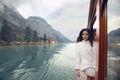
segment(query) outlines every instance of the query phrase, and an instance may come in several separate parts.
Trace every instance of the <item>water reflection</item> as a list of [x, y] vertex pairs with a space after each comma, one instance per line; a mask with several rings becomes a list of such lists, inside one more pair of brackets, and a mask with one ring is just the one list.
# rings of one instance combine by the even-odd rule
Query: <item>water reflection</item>
[[106, 80], [119, 80], [120, 78], [120, 49], [118, 48], [113, 48], [115, 47], [109, 49], [108, 62], [108, 79]]
[[[56, 51], [59, 51], [64, 45], [64, 48], [66, 44], [53, 44], [51, 45], [35, 45], [31, 46], [33, 45], [27, 46], [12, 46], [0, 47], [0, 80], [53, 80], [51, 79], [45, 79], [46, 75], [47, 77], [49, 72], [50, 73], [50, 66], [54, 65], [54, 63], [53, 65], [54, 61], [51, 65], [50, 60], [53, 59], [55, 53], [56, 54], [60, 54]], [[50, 76], [50, 74], [48, 75]]]
[[1, 55], [0, 62], [1, 62], [0, 65], [1, 72], [0, 73], [1, 79], [6, 80], [12, 80], [13, 77], [15, 79], [18, 78], [26, 73], [25, 69], [26, 71], [26, 67], [27, 69], [31, 64], [31, 63], [35, 58], [37, 53], [38, 47], [34, 46], [8, 46], [6, 47], [0, 47], [0, 57]]

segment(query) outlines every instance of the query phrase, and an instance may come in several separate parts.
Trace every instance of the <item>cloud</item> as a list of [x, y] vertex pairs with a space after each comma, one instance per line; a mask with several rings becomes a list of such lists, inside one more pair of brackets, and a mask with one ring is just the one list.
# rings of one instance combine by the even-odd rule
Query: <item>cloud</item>
[[[9, 1], [10, 2], [16, 7], [20, 6], [21, 4], [25, 4], [31, 1], [29, 0], [9, 0]], [[8, 0], [5, 0], [7, 1], [8, 1]]]
[[68, 37], [72, 40], [76, 40], [76, 36], [78, 36], [80, 30], [83, 28], [87, 27], [87, 23], [88, 13], [87, 11], [89, 11], [88, 8], [88, 7], [81, 8], [77, 6], [72, 7], [74, 6], [70, 6], [62, 10], [61, 14], [58, 16], [56, 17], [58, 18], [48, 20], [48, 21], [52, 26], [53, 27], [58, 30], [60, 31], [65, 35], [67, 36], [65, 37]]
[[108, 4], [108, 10], [110, 15], [119, 16], [120, 16], [120, 9], [119, 11], [120, 7], [120, 3], [119, 5], [120, 1], [120, 0], [107, 0], [109, 1]]
[[[24, 1], [22, 0], [18, 1], [20, 0], [16, 1], [18, 0], [12, 0], [16, 2], [13, 2], [13, 4], [18, 10], [21, 14], [22, 15], [24, 16], [22, 17], [28, 18], [26, 17], [33, 16], [39, 16], [45, 18], [48, 16], [50, 15], [48, 14], [51, 14], [58, 9], [62, 7], [62, 2], [59, 0], [33, 0], [27, 1], [29, 0]], [[21, 11], [25, 13], [23, 14], [21, 12]], [[28, 16], [24, 15], [26, 13]], [[29, 12], [28, 10], [29, 7]], [[16, 5], [17, 4], [19, 5]]]
[[[27, 18], [32, 15], [34, 15], [34, 11], [32, 10], [31, 6], [30, 6], [26, 4], [23, 4], [18, 7], [17, 8], [17, 9], [21, 15], [25, 18]], [[29, 12], [30, 14], [31, 15], [28, 14]], [[23, 10], [24, 8], [24, 12]], [[27, 12], [27, 13], [26, 14], [26, 12]]]
[[116, 30], [114, 29], [120, 28], [120, 17], [115, 17], [117, 18], [113, 18], [109, 20], [108, 27], [108, 32], [110, 32], [112, 30]]
[[119, 11], [120, 7], [120, 4], [119, 6], [120, 0], [110, 0], [108, 3], [108, 32], [112, 31], [110, 30], [116, 30], [114, 29], [120, 28], [120, 9]]

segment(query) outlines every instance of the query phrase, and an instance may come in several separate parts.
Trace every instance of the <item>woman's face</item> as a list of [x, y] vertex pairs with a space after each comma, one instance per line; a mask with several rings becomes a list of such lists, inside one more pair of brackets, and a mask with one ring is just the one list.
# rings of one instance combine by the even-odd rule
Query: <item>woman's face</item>
[[83, 40], [87, 41], [89, 36], [89, 35], [87, 31], [83, 31], [82, 36]]

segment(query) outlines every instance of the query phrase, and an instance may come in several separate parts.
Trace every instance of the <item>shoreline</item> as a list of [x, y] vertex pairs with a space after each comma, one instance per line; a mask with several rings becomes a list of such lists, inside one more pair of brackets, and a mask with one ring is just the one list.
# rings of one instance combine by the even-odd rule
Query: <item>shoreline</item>
[[[11, 43], [0, 43], [0, 46], [7, 46], [20, 45], [38, 45], [49, 44], [53, 44], [53, 43], [41, 42], [28, 42], [30, 43], [26, 42], [22, 42], [21, 44], [21, 42], [17, 43], [13, 42]], [[56, 44], [55, 42], [54, 44]], [[57, 43], [58, 43], [58, 42], [57, 41]]]

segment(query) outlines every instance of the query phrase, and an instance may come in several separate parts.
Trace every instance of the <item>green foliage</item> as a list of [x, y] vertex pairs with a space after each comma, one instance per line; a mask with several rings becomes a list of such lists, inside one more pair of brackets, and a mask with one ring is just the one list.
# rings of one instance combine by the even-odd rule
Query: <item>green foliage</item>
[[16, 39], [16, 35], [11, 26], [9, 26], [7, 20], [4, 20], [3, 23], [3, 25], [1, 29], [1, 38], [4, 42], [5, 41], [9, 43], [15, 40]]
[[32, 40], [33, 42], [37, 42], [38, 40], [38, 36], [37, 31], [35, 31], [33, 32], [33, 36]]
[[32, 35], [32, 31], [30, 27], [29, 26], [25, 28], [25, 33], [24, 40], [28, 42], [32, 41], [31, 40]]
[[46, 42], [47, 38], [45, 33], [44, 32], [43, 41]]

